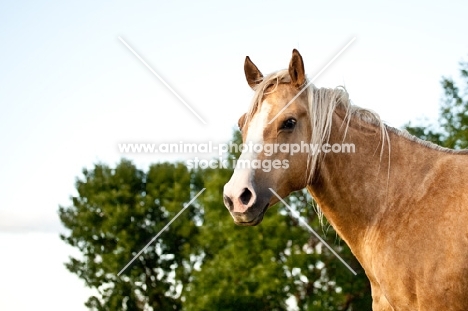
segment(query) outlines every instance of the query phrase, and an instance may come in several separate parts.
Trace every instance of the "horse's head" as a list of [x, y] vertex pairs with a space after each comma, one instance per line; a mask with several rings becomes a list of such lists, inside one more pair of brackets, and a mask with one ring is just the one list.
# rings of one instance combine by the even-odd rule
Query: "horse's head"
[[307, 96], [309, 91], [300, 92], [306, 83], [306, 79], [302, 57], [297, 50], [293, 50], [292, 56], [288, 70], [281, 71], [264, 77], [257, 67], [246, 57], [244, 69], [248, 84], [256, 91], [251, 109], [239, 119], [239, 127], [242, 133], [243, 145], [243, 150], [230, 181], [224, 186], [224, 203], [229, 210], [236, 224], [252, 226], [261, 222], [267, 209], [278, 201], [277, 197], [268, 188], [272, 188], [279, 196], [284, 197], [297, 190], [304, 188], [307, 183], [307, 168], [308, 152], [299, 150], [310, 138], [310, 122]]

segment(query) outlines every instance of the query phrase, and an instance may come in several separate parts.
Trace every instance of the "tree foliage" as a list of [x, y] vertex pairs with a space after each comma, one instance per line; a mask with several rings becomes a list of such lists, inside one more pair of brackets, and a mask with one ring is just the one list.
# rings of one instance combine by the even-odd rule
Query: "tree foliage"
[[[122, 160], [114, 169], [99, 163], [90, 170], [85, 169], [82, 176], [76, 180], [77, 197], [72, 198], [71, 206], [59, 208], [60, 219], [69, 231], [61, 236], [64, 241], [80, 250], [83, 258], [71, 258], [66, 267], [84, 280], [89, 287], [96, 289], [97, 294], [89, 298], [85, 305], [91, 310], [287, 310], [292, 298], [300, 310], [369, 310], [371, 302], [367, 278], [347, 247], [340, 242], [332, 228], [321, 226], [314, 210], [314, 204], [309, 195], [302, 191], [292, 194], [288, 199], [289, 204], [300, 213], [318, 233], [327, 233], [326, 239], [359, 274], [356, 278], [315, 238], [287, 213], [286, 209], [279, 204], [271, 208], [260, 225], [255, 227], [237, 227], [223, 204], [222, 190], [232, 173], [232, 169], [212, 169], [188, 171], [183, 164], [163, 163], [152, 165], [147, 172], [137, 169], [130, 161]], [[207, 190], [183, 213], [171, 225], [120, 277], [116, 275], [183, 207], [202, 187]], [[239, 141], [239, 133], [233, 139]]]
[[72, 206], [59, 208], [60, 219], [70, 233], [61, 237], [64, 241], [80, 250], [84, 258], [71, 258], [66, 267], [85, 281], [86, 285], [97, 290], [98, 295], [90, 297], [85, 306], [92, 310], [145, 310], [149, 307], [155, 310], [179, 310], [182, 304], [177, 297], [178, 286], [187, 280], [192, 268], [191, 255], [197, 251], [190, 247], [197, 244], [192, 242], [198, 230], [195, 208], [181, 215], [176, 222], [129, 267], [120, 278], [117, 274], [164, 226], [180, 209], [183, 203], [187, 203], [200, 184], [195, 175], [189, 172], [184, 165], [164, 163], [152, 165], [146, 173], [138, 169], [131, 162], [123, 160], [113, 169], [100, 163], [91, 170], [83, 170], [83, 177], [77, 180], [76, 185], [78, 196], [72, 199]]
[[438, 126], [430, 125], [422, 125], [414, 126], [410, 123], [406, 125], [406, 129], [412, 134], [422, 139], [427, 140], [448, 148], [459, 149], [463, 149], [468, 148], [468, 62], [460, 62], [460, 80], [457, 84], [452, 78], [443, 77], [441, 81], [441, 85], [444, 91], [444, 95], [441, 104]]

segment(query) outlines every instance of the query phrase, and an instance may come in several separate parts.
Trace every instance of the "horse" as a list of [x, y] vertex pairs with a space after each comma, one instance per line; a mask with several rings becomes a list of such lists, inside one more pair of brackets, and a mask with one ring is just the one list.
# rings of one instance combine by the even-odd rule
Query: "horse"
[[[292, 192], [306, 188], [319, 206], [322, 213], [349, 247], [362, 266], [371, 284], [373, 310], [468, 310], [468, 163], [468, 150], [451, 150], [419, 139], [406, 132], [383, 123], [377, 113], [352, 104], [345, 88], [318, 88], [307, 80], [302, 55], [294, 48], [288, 68], [264, 76], [247, 55], [244, 68], [247, 83], [255, 92], [250, 108], [238, 121], [244, 145], [258, 146], [253, 148], [244, 148], [238, 160], [243, 166], [237, 165], [230, 179], [224, 186], [223, 200], [236, 225], [255, 226], [261, 222], [267, 210]], [[276, 163], [271, 170], [264, 170], [260, 164], [265, 162]], [[245, 163], [257, 163], [250, 167]]]

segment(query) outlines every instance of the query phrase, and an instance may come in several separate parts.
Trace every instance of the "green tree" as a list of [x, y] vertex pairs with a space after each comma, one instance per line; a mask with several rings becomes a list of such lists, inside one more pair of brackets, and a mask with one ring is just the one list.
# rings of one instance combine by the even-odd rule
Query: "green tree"
[[[287, 310], [289, 298], [294, 300], [300, 310], [371, 310], [371, 300], [368, 280], [347, 246], [338, 239], [335, 232], [327, 225], [322, 227], [314, 210], [314, 202], [304, 190], [289, 195], [287, 201], [317, 232], [322, 233], [327, 241], [358, 273], [357, 278], [313, 236], [298, 223], [280, 203], [271, 208], [260, 225], [255, 227], [237, 227], [223, 204], [222, 190], [232, 173], [232, 169], [212, 169], [188, 171], [185, 165], [165, 163], [152, 165], [147, 172], [137, 169], [130, 161], [122, 160], [114, 170], [103, 164], [95, 165], [92, 170], [83, 170], [83, 176], [76, 181], [78, 196], [72, 199], [72, 206], [59, 208], [60, 219], [69, 232], [61, 236], [63, 240], [81, 251], [83, 258], [71, 258], [66, 265], [69, 270], [85, 280], [86, 284], [98, 292], [85, 303], [92, 310]], [[204, 186], [207, 190], [162, 234], [119, 278], [117, 274], [174, 216]], [[233, 142], [240, 143], [240, 134], [235, 132]], [[237, 157], [237, 153], [228, 156]]]
[[441, 103], [439, 122], [439, 126], [429, 125], [424, 125], [414, 126], [409, 123], [405, 126], [410, 133], [422, 139], [427, 140], [448, 148], [461, 149], [468, 148], [468, 62], [460, 62], [460, 81], [458, 84], [451, 78], [443, 77], [441, 83], [444, 92], [444, 96]]
[[149, 306], [156, 310], [178, 310], [182, 307], [179, 297], [181, 285], [185, 284], [190, 274], [193, 259], [190, 255], [197, 252], [192, 247], [198, 228], [196, 224], [197, 208], [191, 208], [184, 212], [157, 241], [150, 246], [120, 277], [116, 275], [163, 227], [182, 207], [198, 189], [197, 176], [189, 172], [184, 165], [164, 163], [152, 165], [147, 173], [137, 169], [130, 161], [123, 160], [113, 169], [101, 164], [95, 165], [92, 170], [83, 170], [83, 176], [76, 181], [77, 197], [72, 198], [72, 206], [59, 208], [59, 216], [65, 227], [69, 229], [69, 233], [61, 235], [62, 240], [81, 251], [83, 258], [71, 258], [66, 267], [85, 281], [86, 285], [97, 290], [99, 295], [90, 297], [85, 306], [92, 310], [146, 310]]

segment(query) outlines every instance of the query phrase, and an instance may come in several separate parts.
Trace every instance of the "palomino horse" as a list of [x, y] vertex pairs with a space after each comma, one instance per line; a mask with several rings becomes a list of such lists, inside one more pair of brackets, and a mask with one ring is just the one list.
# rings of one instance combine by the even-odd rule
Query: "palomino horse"
[[[236, 167], [233, 175], [224, 188], [224, 201], [236, 224], [250, 226], [259, 224], [268, 208], [279, 201], [272, 190], [284, 198], [292, 192], [306, 187], [318, 204], [325, 216], [348, 245], [363, 267], [371, 283], [374, 310], [468, 310], [468, 152], [445, 149], [383, 124], [376, 114], [351, 104], [345, 89], [326, 89], [308, 85], [301, 55], [294, 49], [288, 70], [279, 71], [264, 77], [247, 56], [244, 68], [247, 82], [255, 91], [253, 102], [248, 112], [240, 118], [239, 123], [244, 143], [263, 146], [280, 146], [273, 152], [246, 147], [239, 159], [245, 167]], [[281, 152], [285, 146], [301, 146], [301, 152]], [[277, 161], [272, 170], [264, 170], [259, 163]], [[343, 153], [339, 146], [355, 146]], [[246, 168], [244, 164], [256, 162], [255, 168]]]

